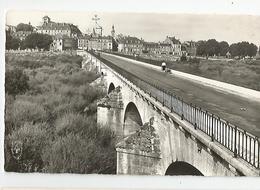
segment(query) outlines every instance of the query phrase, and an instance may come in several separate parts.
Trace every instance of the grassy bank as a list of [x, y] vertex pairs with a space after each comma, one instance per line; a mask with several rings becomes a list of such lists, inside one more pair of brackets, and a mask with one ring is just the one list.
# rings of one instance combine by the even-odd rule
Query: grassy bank
[[5, 121], [5, 170], [15, 172], [53, 172], [58, 173], [62, 172], [85, 173], [115, 173], [116, 161], [114, 134], [110, 130], [98, 127], [96, 121], [96, 100], [104, 96], [104, 92], [89, 83], [93, 82], [98, 76], [94, 73], [81, 70], [82, 57], [72, 54], [65, 53], [61, 54], [44, 53], [14, 54], [7, 53], [6, 56], [6, 79], [5, 84], [6, 88]]

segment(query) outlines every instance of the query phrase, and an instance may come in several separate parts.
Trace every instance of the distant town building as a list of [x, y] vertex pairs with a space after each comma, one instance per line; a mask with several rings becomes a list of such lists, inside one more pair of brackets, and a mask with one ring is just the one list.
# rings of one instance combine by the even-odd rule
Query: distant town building
[[159, 43], [159, 53], [162, 54], [168, 54], [172, 55], [173, 53], [173, 49], [171, 44], [165, 43]]
[[111, 34], [112, 38], [115, 38], [115, 29], [113, 24], [112, 27]]
[[[15, 26], [10, 25], [6, 25], [6, 31], [10, 32], [10, 35], [14, 38], [18, 39], [22, 41], [23, 40], [29, 35], [33, 33], [35, 31], [26, 31], [28, 30], [21, 31], [23, 30], [17, 31], [17, 27]], [[29, 25], [31, 25], [30, 23], [29, 21]], [[35, 28], [33, 27], [32, 27], [33, 29]]]
[[171, 37], [167, 36], [165, 40], [162, 42], [166, 44], [170, 44], [172, 47], [173, 54], [172, 52], [172, 54], [177, 56], [181, 56], [182, 55], [181, 46], [181, 42], [177, 39], [175, 37]]
[[62, 37], [57, 37], [59, 36], [55, 37], [54, 36], [52, 44], [50, 46], [50, 50], [53, 51], [63, 51], [63, 41]]
[[93, 32], [89, 35], [82, 36], [78, 38], [78, 49], [91, 50], [93, 50], [112, 51], [113, 45], [113, 40], [112, 36], [101, 36], [100, 34], [96, 33], [95, 29], [93, 27]]
[[5, 30], [10, 32], [11, 33], [17, 32], [16, 31], [16, 26], [8, 25], [7, 24]]
[[143, 50], [143, 43], [144, 41], [137, 38], [138, 37], [125, 36], [117, 39], [118, 47], [118, 51], [121, 52], [129, 54], [141, 54]]
[[53, 51], [60, 51], [69, 50], [73, 50], [77, 49], [78, 45], [78, 43], [77, 39], [66, 36], [58, 35], [54, 36], [53, 37], [53, 41], [51, 45], [50, 46], [50, 50]]
[[59, 34], [61, 35], [65, 35], [69, 37], [80, 37], [82, 34], [78, 27], [72, 24], [66, 23], [60, 23], [51, 21], [51, 20], [48, 16], [44, 16], [43, 18], [43, 22], [42, 26], [38, 26], [37, 28], [37, 32], [39, 33], [46, 34], [54, 36]]
[[144, 42], [143, 45], [143, 53], [157, 54], [161, 53], [160, 52], [159, 44], [154, 42]]
[[24, 41], [26, 37], [33, 33], [32, 31], [19, 31], [15, 32], [11, 33], [11, 34], [13, 37], [18, 39], [22, 41], [23, 39]]
[[89, 49], [89, 43], [91, 36], [89, 35], [85, 35], [83, 36], [78, 38], [78, 49], [87, 50]]
[[51, 21], [50, 17], [46, 16], [42, 17], [43, 23], [41, 26], [37, 26], [37, 28], [36, 32], [38, 33], [51, 35], [53, 38], [53, 42], [50, 47], [51, 50], [56, 51], [61, 51], [71, 49], [76, 49], [78, 45], [78, 38], [82, 37], [82, 34], [78, 27], [72, 24], [68, 23], [60, 23]]
[[78, 46], [77, 41], [77, 39], [69, 37], [66, 37], [66, 36], [62, 38], [63, 40], [63, 50], [76, 50]]
[[197, 49], [196, 44], [194, 41], [186, 41], [180, 45], [183, 47], [181, 47], [182, 49], [182, 54], [189, 56], [196, 56]]
[[231, 53], [228, 51], [226, 54], [226, 58], [230, 59], [231, 57]]
[[113, 43], [112, 37], [110, 36], [101, 36], [103, 37], [99, 36], [101, 37], [91, 37], [88, 42], [88, 50], [93, 50], [112, 51]]
[[259, 60], [260, 60], [260, 45], [257, 50], [257, 52], [255, 58]]
[[164, 54], [171, 55], [173, 54], [173, 50], [171, 44], [164, 43], [158, 42], [160, 43], [150, 42], [144, 42], [143, 45], [143, 53], [158, 54]]

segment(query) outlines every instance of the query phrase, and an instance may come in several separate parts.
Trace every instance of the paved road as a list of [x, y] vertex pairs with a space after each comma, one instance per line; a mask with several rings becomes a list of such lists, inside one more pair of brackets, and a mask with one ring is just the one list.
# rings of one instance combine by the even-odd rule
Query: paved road
[[244, 98], [230, 94], [218, 91], [213, 88], [209, 87], [187, 80], [162, 72], [146, 66], [140, 65], [136, 63], [116, 57], [112, 55], [104, 55], [103, 53], [102, 57], [110, 61], [116, 65], [140, 77], [145, 80], [156, 83], [164, 88], [169, 90], [178, 96], [183, 98], [186, 102], [195, 104], [204, 109], [209, 111], [209, 112], [219, 116], [224, 119], [255, 135], [260, 137], [260, 103]]

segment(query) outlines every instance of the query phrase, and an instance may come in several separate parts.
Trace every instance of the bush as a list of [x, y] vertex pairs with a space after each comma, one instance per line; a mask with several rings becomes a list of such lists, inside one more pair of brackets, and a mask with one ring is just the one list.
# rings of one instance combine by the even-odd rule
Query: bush
[[9, 135], [12, 131], [14, 126], [13, 127], [13, 123], [12, 114], [13, 104], [15, 100], [14, 97], [7, 94], [5, 94], [5, 117], [4, 115], [5, 119], [5, 135]]
[[68, 76], [66, 75], [71, 75], [72, 73], [79, 72], [81, 70], [80, 67], [79, 67], [76, 65], [75, 65], [68, 63], [65, 63], [61, 64], [56, 64], [55, 68], [56, 66], [56, 68], [59, 72], [59, 73]]
[[17, 50], [19, 48], [20, 44], [21, 43], [19, 39], [13, 38], [10, 33], [10, 31], [6, 31], [6, 46], [5, 44], [6, 50], [14, 49], [12, 50]]
[[[45, 150], [44, 155], [45, 170], [49, 172], [60, 173], [68, 172], [71, 173], [84, 173], [115, 174], [116, 170], [116, 153], [114, 147], [115, 145], [113, 141], [108, 142], [104, 143], [104, 139], [114, 139], [111, 133], [104, 129], [100, 129], [98, 130], [104, 130], [104, 132], [97, 133], [99, 132], [94, 133], [94, 138], [88, 139], [83, 136], [76, 134], [71, 133], [66, 136], [60, 137], [56, 140]], [[103, 144], [97, 141], [98, 139], [102, 139]]]
[[11, 95], [15, 96], [18, 94], [22, 94], [26, 92], [29, 88], [28, 82], [29, 78], [28, 76], [24, 74], [21, 70], [17, 69], [12, 69], [14, 70], [7, 70], [5, 76], [5, 92]]
[[189, 62], [192, 63], [196, 63], [196, 64], [200, 63], [200, 59], [195, 57], [193, 58], [189, 58]]
[[75, 73], [74, 73], [70, 76], [68, 80], [68, 84], [75, 86], [77, 86], [84, 85], [93, 81], [96, 79], [97, 79], [97, 75], [93, 72], [80, 71]]
[[116, 153], [114, 148], [115, 146], [115, 137], [112, 131], [108, 128], [101, 128], [96, 125], [96, 120], [92, 117], [88, 117], [73, 113], [67, 113], [62, 117], [57, 119], [55, 124], [56, 128], [56, 132], [59, 137], [48, 147], [45, 149], [44, 158], [45, 166], [45, 170], [49, 172], [61, 173], [65, 172], [80, 173], [115, 173], [116, 169]]
[[16, 31], [33, 31], [33, 26], [29, 24], [21, 23], [19, 23], [16, 28]]
[[16, 131], [14, 131], [11, 135], [7, 136], [5, 144], [5, 151], [7, 154], [5, 162], [5, 170], [14, 172], [37, 172], [41, 171], [43, 167], [42, 154], [42, 149], [46, 146], [47, 142], [47, 138], [46, 131], [41, 128], [44, 124], [40, 124], [32, 125], [34, 124], [25, 123], [21, 128]]
[[[75, 113], [65, 113], [62, 117], [57, 119], [55, 126], [56, 126], [56, 133], [60, 136], [65, 136], [71, 133], [75, 134], [79, 133], [83, 133], [87, 135], [91, 135], [92, 134], [88, 134], [89, 126], [90, 125], [92, 126], [94, 123], [90, 121], [88, 120], [90, 119], [83, 117], [85, 116]], [[87, 132], [86, 133], [83, 131], [87, 130]]]
[[10, 120], [13, 124], [13, 125], [16, 129], [23, 125], [23, 124], [27, 122], [32, 123], [45, 122], [47, 119], [47, 114], [43, 106], [39, 104], [26, 100], [17, 99], [14, 103], [10, 112], [7, 113], [11, 114], [5, 117], [10, 118]]
[[187, 57], [183, 55], [180, 57], [180, 61], [183, 62], [187, 61]]

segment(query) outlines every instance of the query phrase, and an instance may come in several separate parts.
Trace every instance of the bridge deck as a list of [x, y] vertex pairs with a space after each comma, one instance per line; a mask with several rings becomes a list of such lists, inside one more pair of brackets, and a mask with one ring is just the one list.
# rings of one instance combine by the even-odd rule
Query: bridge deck
[[220, 117], [257, 136], [260, 137], [260, 103], [244, 98], [230, 94], [219, 91], [213, 88], [209, 87], [181, 78], [150, 68], [146, 66], [137, 64], [131, 61], [126, 60], [112, 55], [104, 55], [103, 53], [102, 57], [108, 60], [118, 66], [138, 76], [144, 80], [155, 83], [180, 97], [182, 97], [186, 102], [195, 104], [203, 109], [208, 111], [219, 116]]

